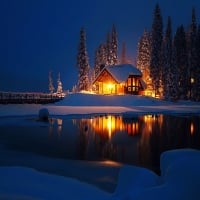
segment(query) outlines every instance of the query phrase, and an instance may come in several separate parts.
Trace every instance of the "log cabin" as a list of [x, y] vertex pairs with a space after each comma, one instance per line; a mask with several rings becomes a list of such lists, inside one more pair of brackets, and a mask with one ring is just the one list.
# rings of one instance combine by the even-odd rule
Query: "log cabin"
[[114, 95], [118, 95], [129, 94], [136, 95], [143, 94], [143, 93], [145, 89], [146, 85], [142, 79], [142, 74], [140, 70], [134, 66], [130, 64], [120, 64], [122, 65], [118, 65], [108, 66], [104, 67], [96, 77], [94, 81], [93, 80], [93, 85], [97, 94], [109, 95], [113, 94]]

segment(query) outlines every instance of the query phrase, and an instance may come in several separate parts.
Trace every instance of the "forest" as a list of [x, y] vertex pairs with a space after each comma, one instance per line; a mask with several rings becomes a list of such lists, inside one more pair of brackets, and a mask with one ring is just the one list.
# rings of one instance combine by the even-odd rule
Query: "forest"
[[[196, 18], [195, 8], [192, 9], [191, 19], [191, 23], [185, 26], [182, 24], [176, 28], [174, 35], [172, 31], [172, 20], [170, 16], [167, 19], [167, 24], [164, 28], [161, 10], [157, 3], [153, 12], [153, 17], [151, 29], [149, 31], [145, 29], [143, 35], [139, 38], [137, 50], [136, 62], [131, 64], [133, 64], [143, 72], [143, 79], [146, 84], [146, 90], [149, 91], [149, 95], [154, 95], [152, 96], [168, 100], [187, 100], [200, 101], [200, 25], [198, 25]], [[105, 42], [100, 44], [95, 51], [94, 66], [90, 67], [86, 44], [86, 33], [84, 28], [81, 28], [80, 33], [80, 41], [77, 56], [78, 78], [77, 85], [73, 87], [73, 91], [90, 90], [92, 89], [92, 82], [98, 74], [104, 67], [119, 64], [125, 64], [129, 62], [126, 57], [126, 47], [124, 43], [122, 46], [122, 50], [120, 59], [118, 55], [118, 43], [116, 27], [113, 24], [111, 33], [107, 33]]]

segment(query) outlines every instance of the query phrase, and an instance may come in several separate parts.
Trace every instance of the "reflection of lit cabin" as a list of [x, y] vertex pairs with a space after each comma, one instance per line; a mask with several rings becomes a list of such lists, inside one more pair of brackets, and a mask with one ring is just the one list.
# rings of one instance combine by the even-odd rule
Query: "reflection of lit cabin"
[[119, 65], [109, 66], [105, 67], [97, 76], [94, 82], [92, 83], [95, 85], [96, 91], [99, 94], [133, 94], [137, 95], [138, 94], [142, 94], [145, 88], [145, 85], [142, 79], [142, 75], [141, 71], [137, 68], [130, 64], [122, 64], [124, 65]]
[[139, 126], [140, 125], [139, 118], [123, 118], [123, 121], [125, 129], [129, 136], [130, 135], [138, 135], [140, 133]]

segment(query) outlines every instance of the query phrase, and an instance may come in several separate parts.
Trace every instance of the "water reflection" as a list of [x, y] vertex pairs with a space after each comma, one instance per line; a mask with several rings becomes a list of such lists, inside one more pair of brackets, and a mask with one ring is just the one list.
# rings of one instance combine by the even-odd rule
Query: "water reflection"
[[0, 126], [0, 145], [4, 146], [9, 149], [35, 153], [56, 158], [90, 160], [111, 160], [124, 163], [142, 166], [152, 169], [158, 172], [160, 155], [163, 151], [178, 148], [193, 148], [200, 149], [200, 116], [183, 116], [161, 115], [126, 116], [120, 115], [94, 115], [89, 117], [87, 116], [80, 118], [54, 118], [49, 120], [49, 123], [37, 126], [23, 125], [25, 126]]
[[[200, 140], [196, 141], [193, 138], [200, 138], [199, 126], [200, 118], [197, 116], [187, 117], [164, 115], [148, 115], [133, 117], [126, 117], [115, 115], [108, 115], [104, 116], [99, 116], [88, 119], [74, 119], [73, 122], [78, 127], [80, 135], [79, 140], [79, 150], [82, 154], [81, 159], [87, 159], [89, 150], [97, 153], [100, 159], [109, 159], [130, 164], [134, 164], [150, 168], [156, 171], [159, 169], [159, 164], [160, 154], [164, 151], [177, 148], [200, 148]], [[93, 135], [93, 139], [89, 138]]]
[[53, 132], [53, 127], [57, 127], [57, 134], [60, 136], [62, 132], [63, 119], [59, 118], [50, 118], [49, 121], [50, 126], [49, 127], [49, 136], [51, 136]]
[[193, 135], [194, 133], [194, 126], [193, 122], [191, 122], [190, 127], [190, 134]]

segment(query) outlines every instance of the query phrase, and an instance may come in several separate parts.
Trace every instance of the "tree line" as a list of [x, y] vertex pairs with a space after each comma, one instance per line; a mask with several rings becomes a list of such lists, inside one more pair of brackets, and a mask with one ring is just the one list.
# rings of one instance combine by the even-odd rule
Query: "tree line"
[[[150, 31], [145, 30], [138, 43], [136, 61], [136, 66], [143, 72], [143, 78], [147, 85], [147, 90], [153, 91], [154, 95], [169, 100], [177, 100], [179, 99], [200, 101], [200, 25], [197, 25], [195, 10], [194, 7], [192, 11], [191, 23], [187, 29], [182, 24], [177, 28], [175, 34], [173, 34], [171, 18], [168, 16], [166, 28], [164, 29], [162, 16], [159, 4], [156, 4], [153, 14], [153, 19], [152, 26]], [[106, 66], [120, 64], [120, 63], [124, 64], [128, 62], [126, 58], [126, 47], [123, 43], [122, 50], [121, 59], [118, 58], [118, 45], [117, 32], [115, 27], [113, 24], [111, 32], [107, 34], [106, 41], [98, 46], [95, 52], [94, 67], [90, 68], [86, 44], [86, 34], [84, 28], [81, 28], [80, 33], [80, 39], [77, 57], [78, 77], [77, 85], [73, 89], [74, 91], [89, 90], [91, 89], [91, 84], [100, 71]]]
[[187, 29], [182, 24], [177, 28], [175, 33], [173, 36], [172, 29], [172, 24], [171, 19], [172, 18], [168, 17], [165, 31], [163, 31], [163, 22], [160, 8], [158, 4], [156, 4], [153, 17], [153, 21], [151, 31], [145, 30], [138, 43], [137, 56], [137, 67], [143, 72], [148, 89], [154, 91], [156, 95], [160, 96], [168, 100], [176, 100], [178, 99], [200, 101], [200, 25], [197, 25], [195, 10], [193, 7], [192, 12], [191, 23]]
[[85, 90], [87, 91], [91, 89], [92, 83], [93, 81], [102, 69], [107, 66], [115, 65], [119, 63], [118, 58], [118, 45], [117, 32], [114, 24], [112, 27], [111, 33], [107, 33], [106, 41], [103, 43], [99, 44], [95, 52], [94, 65], [92, 69], [89, 64], [89, 60], [86, 45], [86, 36], [85, 29], [81, 27], [80, 34], [80, 39], [77, 58], [78, 76], [78, 82], [76, 88], [73, 89], [77, 91]]

